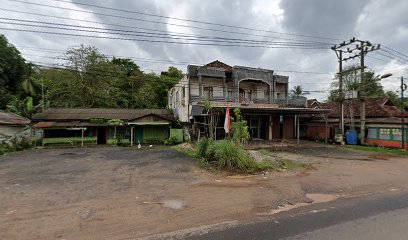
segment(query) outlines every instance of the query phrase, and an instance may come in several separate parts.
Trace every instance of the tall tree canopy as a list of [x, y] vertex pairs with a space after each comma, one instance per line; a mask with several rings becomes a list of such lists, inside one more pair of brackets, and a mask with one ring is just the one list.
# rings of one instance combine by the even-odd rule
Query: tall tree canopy
[[9, 43], [7, 39], [4, 35], [0, 35], [0, 109], [4, 109], [12, 102], [16, 95], [20, 94], [22, 83], [23, 82], [27, 72], [29, 72], [30, 66], [26, 64], [24, 59], [19, 52], [13, 45]]
[[[361, 76], [359, 67], [352, 66], [345, 69], [343, 75], [343, 91], [357, 91], [359, 97], [361, 94]], [[365, 85], [364, 84], [365, 92], [365, 97], [377, 97], [385, 95], [383, 88], [380, 82], [380, 77], [372, 71], [367, 71], [363, 74]], [[329, 102], [333, 102], [338, 101], [339, 97], [339, 85], [338, 76], [336, 76], [336, 80], [332, 84], [332, 89], [329, 94], [328, 99]]]
[[300, 85], [296, 85], [296, 87], [295, 85], [291, 91], [290, 89], [290, 97], [293, 98], [300, 97], [304, 97], [304, 96], [309, 94], [309, 92], [303, 90], [303, 87]]
[[68, 49], [65, 55], [67, 62], [63, 65], [67, 67], [63, 69], [43, 69], [42, 75], [46, 89], [46, 100], [54, 107], [90, 107], [135, 108], [164, 108], [167, 104], [167, 91], [177, 83], [183, 75], [182, 71], [174, 67], [170, 67], [167, 71], [164, 71], [159, 75], [152, 73], [145, 73], [141, 71], [139, 66], [132, 60], [127, 58], [114, 58], [110, 60], [96, 48], [89, 46], [81, 46]]

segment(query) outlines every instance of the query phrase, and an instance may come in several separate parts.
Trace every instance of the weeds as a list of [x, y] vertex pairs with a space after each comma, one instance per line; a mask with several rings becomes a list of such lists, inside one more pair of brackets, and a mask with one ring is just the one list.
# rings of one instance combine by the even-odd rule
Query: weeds
[[197, 156], [199, 158], [205, 163], [211, 165], [220, 170], [224, 170], [232, 172], [243, 173], [248, 173], [252, 174], [260, 170], [271, 168], [272, 164], [268, 162], [259, 163], [252, 159], [250, 155], [243, 148], [231, 141], [225, 140], [215, 141], [204, 139], [198, 143]]
[[364, 151], [382, 153], [386, 154], [403, 155], [408, 155], [408, 151], [402, 150], [403, 149], [391, 148], [378, 147], [366, 146], [356, 146], [348, 145], [345, 147], [356, 150], [360, 150]]

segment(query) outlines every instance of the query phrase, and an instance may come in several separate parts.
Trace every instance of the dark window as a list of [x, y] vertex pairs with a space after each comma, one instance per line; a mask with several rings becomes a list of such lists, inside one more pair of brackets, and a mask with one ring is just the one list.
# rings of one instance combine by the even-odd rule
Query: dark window
[[207, 86], [209, 87], [205, 87], [203, 88], [204, 96], [205, 99], [213, 99], [213, 87], [211, 86]]

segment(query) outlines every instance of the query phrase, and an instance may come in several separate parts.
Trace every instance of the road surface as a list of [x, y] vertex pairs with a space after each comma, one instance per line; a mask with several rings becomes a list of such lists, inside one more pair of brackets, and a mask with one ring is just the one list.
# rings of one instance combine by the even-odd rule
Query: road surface
[[278, 214], [272, 218], [251, 223], [228, 228], [205, 234], [193, 236], [189, 236], [188, 239], [248, 239], [259, 240], [282, 239], [289, 240], [294, 239], [298, 240], [309, 239], [317, 240], [344, 239], [368, 240], [383, 239], [391, 240], [402, 239], [408, 239], [408, 193], [393, 193], [380, 196], [368, 196], [350, 199], [340, 199], [332, 203], [318, 204]]

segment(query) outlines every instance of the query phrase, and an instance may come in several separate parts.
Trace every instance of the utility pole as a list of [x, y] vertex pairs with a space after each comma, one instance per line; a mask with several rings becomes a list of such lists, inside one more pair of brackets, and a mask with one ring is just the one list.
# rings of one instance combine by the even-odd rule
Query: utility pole
[[339, 96], [338, 100], [339, 104], [338, 110], [339, 108], [339, 126], [340, 134], [342, 135], [342, 139], [344, 136], [344, 104], [343, 73], [343, 62], [347, 61], [349, 59], [343, 59], [343, 53], [349, 53], [356, 49], [350, 50], [350, 48], [347, 48], [347, 50], [343, 50], [344, 47], [349, 45], [355, 42], [355, 38], [351, 38], [347, 44], [345, 41], [341, 43], [338, 45], [334, 45], [331, 49], [335, 52], [338, 59], [339, 67], [338, 78], [339, 76]]
[[404, 91], [407, 87], [406, 83], [405, 85], [404, 83], [404, 79], [402, 75], [401, 77], [401, 104], [402, 102], [401, 111], [401, 137], [402, 149], [405, 149], [405, 136], [406, 138], [407, 134], [405, 134], [405, 119], [404, 96]]
[[42, 105], [41, 103], [42, 107], [42, 113], [45, 109], [45, 102], [44, 87], [44, 80], [45, 79], [41, 78], [41, 89], [42, 101]]
[[344, 136], [344, 101], [343, 82], [343, 66], [342, 68], [343, 56], [342, 51], [340, 51], [339, 54], [339, 86], [340, 100], [339, 98], [340, 104], [340, 117], [339, 121], [340, 131], [343, 138]]
[[[365, 80], [365, 73], [364, 75], [365, 64], [364, 60], [365, 56], [368, 52], [374, 51], [379, 49], [380, 45], [373, 46], [369, 41], [365, 41], [359, 40], [354, 37], [348, 41], [344, 41], [338, 45], [334, 45], [331, 49], [335, 51], [336, 54], [339, 61], [339, 91], [340, 95], [339, 100], [340, 108], [339, 121], [339, 125], [341, 134], [344, 135], [344, 103], [343, 80], [343, 67], [342, 62], [345, 62], [351, 59], [354, 60], [355, 57], [360, 58], [360, 88], [359, 86], [360, 94], [360, 130], [360, 138], [361, 144], [365, 144], [365, 126], [366, 118], [365, 99], [366, 95]], [[352, 44], [357, 41], [358, 43], [355, 48], [345, 47]], [[357, 54], [351, 55], [354, 51], [359, 51]], [[343, 54], [344, 54], [350, 54], [345, 59]]]
[[360, 68], [361, 66], [360, 73], [360, 123], [360, 142], [363, 146], [365, 143], [365, 131], [366, 115], [365, 94], [365, 87], [364, 66], [364, 54], [365, 56], [364, 50], [366, 43], [367, 42], [361, 41], [360, 50]]

